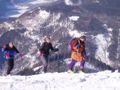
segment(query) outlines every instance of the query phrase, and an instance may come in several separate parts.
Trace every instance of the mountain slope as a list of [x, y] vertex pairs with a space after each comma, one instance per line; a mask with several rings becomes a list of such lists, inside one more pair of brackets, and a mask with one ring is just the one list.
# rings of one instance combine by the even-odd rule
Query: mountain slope
[[103, 71], [103, 72], [88, 74], [76, 74], [60, 73], [48, 73], [39, 75], [29, 76], [12, 76], [0, 77], [0, 85], [1, 90], [33, 90], [33, 89], [38, 90], [70, 90], [107, 90], [105, 89], [114, 90], [118, 90], [120, 89], [119, 84], [120, 86], [120, 73], [115, 72], [113, 73], [109, 71]]
[[41, 5], [47, 5], [56, 3], [58, 0], [0, 0], [0, 12], [1, 10], [0, 17], [0, 21], [7, 21], [8, 19], [12, 19], [17, 18], [23, 14], [27, 11], [28, 11], [32, 9]]

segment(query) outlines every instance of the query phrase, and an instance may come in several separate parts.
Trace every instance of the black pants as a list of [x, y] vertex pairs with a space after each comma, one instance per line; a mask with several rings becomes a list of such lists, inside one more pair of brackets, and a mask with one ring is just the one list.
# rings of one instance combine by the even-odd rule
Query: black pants
[[9, 59], [7, 62], [7, 75], [10, 74], [10, 73], [12, 70], [14, 66], [14, 59]]

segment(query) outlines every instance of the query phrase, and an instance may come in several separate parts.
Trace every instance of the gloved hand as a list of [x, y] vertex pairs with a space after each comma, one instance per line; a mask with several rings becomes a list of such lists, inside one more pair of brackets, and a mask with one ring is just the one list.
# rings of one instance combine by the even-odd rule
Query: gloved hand
[[6, 59], [10, 59], [10, 54], [6, 54]]
[[38, 51], [37, 54], [37, 56], [40, 56], [44, 54], [40, 51]]

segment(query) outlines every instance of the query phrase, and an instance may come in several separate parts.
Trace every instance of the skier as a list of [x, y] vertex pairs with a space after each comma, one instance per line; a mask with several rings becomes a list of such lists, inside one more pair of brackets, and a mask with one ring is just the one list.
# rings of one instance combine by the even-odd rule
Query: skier
[[6, 74], [9, 75], [11, 72], [14, 66], [14, 57], [18, 52], [19, 54], [19, 52], [13, 44], [13, 42], [9, 42], [9, 43], [3, 46], [2, 50], [4, 53], [5, 57], [7, 61], [7, 70]]
[[80, 62], [80, 71], [84, 72], [84, 67], [86, 54], [85, 47], [85, 43], [86, 37], [84, 36], [79, 37], [81, 38], [77, 38], [73, 39], [70, 43], [71, 47], [71, 56], [72, 60], [70, 64], [69, 63], [69, 68], [70, 70], [68, 71], [73, 72], [74, 70], [73, 69], [75, 64], [78, 62]]
[[54, 52], [58, 51], [58, 48], [53, 48], [50, 37], [46, 37], [45, 36], [44, 41], [40, 48], [39, 47], [39, 52], [41, 59], [42, 62], [44, 67], [43, 71], [46, 73], [47, 71], [49, 59], [48, 57], [50, 52], [50, 50]]

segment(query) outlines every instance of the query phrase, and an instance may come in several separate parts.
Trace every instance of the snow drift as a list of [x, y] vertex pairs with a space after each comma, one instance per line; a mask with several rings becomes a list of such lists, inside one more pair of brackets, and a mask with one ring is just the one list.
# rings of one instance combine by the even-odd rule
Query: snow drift
[[113, 73], [109, 71], [105, 71], [101, 72], [88, 74], [76, 74], [60, 73], [49, 73], [37, 75], [31, 76], [1, 76], [0, 79], [0, 89], [3, 90], [35, 90], [120, 90], [120, 73], [116, 72], [113, 72]]
[[[18, 57], [15, 63], [15, 67], [13, 72], [20, 71], [28, 69], [29, 72], [30, 68], [32, 71], [35, 67], [37, 61], [38, 63], [40, 58], [36, 57], [36, 52], [37, 52], [41, 42], [42, 42], [42, 37], [46, 36], [51, 36], [53, 39], [53, 45], [58, 47], [60, 51], [59, 52], [55, 54], [51, 54], [51, 56], [58, 55], [58, 56], [54, 58], [54, 60], [58, 60], [63, 63], [64, 63], [64, 59], [69, 58], [70, 58], [70, 52], [69, 43], [72, 37], [78, 37], [81, 33], [85, 33], [86, 37], [87, 37], [86, 44], [87, 57], [86, 61], [94, 67], [99, 71], [101, 70], [112, 69], [120, 69], [120, 52], [119, 54], [120, 48], [120, 29], [119, 18], [120, 14], [118, 17], [119, 6], [112, 7], [111, 4], [116, 5], [116, 3], [119, 3], [118, 0], [114, 0], [116, 2], [112, 4], [113, 0], [110, 0], [105, 2], [104, 4], [104, 0], [99, 2], [99, 3], [92, 2], [97, 0], [82, 0], [83, 5], [78, 5], [74, 6], [73, 4], [79, 2], [81, 0], [64, 0], [60, 2], [55, 0], [51, 0], [54, 2], [59, 2], [59, 3], [50, 4], [50, 0], [44, 0], [49, 3], [49, 4], [37, 6], [35, 2], [31, 2], [31, 3], [35, 4], [36, 7], [34, 7], [23, 14], [18, 18], [14, 20], [10, 20], [2, 23], [0, 25], [0, 45], [2, 45], [10, 41], [13, 41], [18, 49], [20, 50], [20, 52], [24, 53], [23, 59], [19, 58]], [[22, 5], [22, 4], [17, 3], [18, 7]], [[53, 65], [57, 65], [61, 66], [61, 64], [51, 64]], [[28, 4], [24, 4], [25, 6], [29, 6]], [[65, 70], [67, 68], [64, 68], [64, 72]], [[38, 1], [40, 0], [36, 0], [34, 1]], [[106, 5], [108, 6], [103, 6]]]

